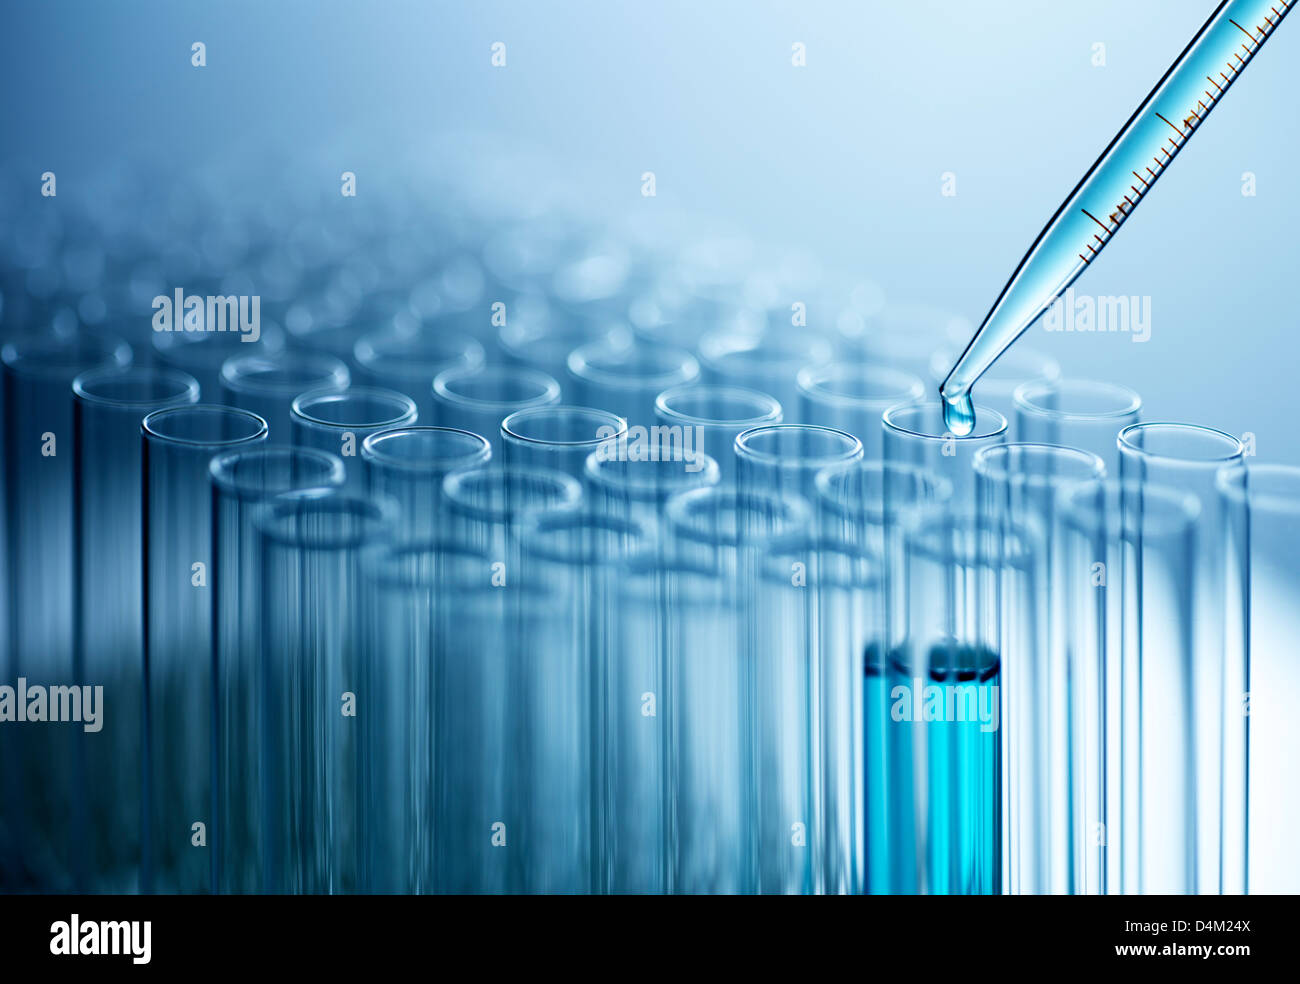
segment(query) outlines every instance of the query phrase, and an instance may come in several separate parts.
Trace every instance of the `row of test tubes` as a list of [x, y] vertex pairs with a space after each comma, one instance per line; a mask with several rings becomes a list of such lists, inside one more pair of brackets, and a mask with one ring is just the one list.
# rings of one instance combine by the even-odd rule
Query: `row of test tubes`
[[1202, 426], [1146, 421], [1136, 392], [1107, 382], [1064, 378], [1055, 360], [1017, 344], [981, 383], [976, 430], [961, 438], [946, 431], [932, 393], [970, 326], [929, 308], [884, 304], [862, 284], [808, 309], [775, 277], [764, 293], [727, 275], [725, 243], [685, 250], [695, 265], [642, 263], [545, 223], [493, 232], [472, 250], [392, 260], [350, 291], [347, 266], [305, 266], [256, 333], [154, 330], [146, 317], [96, 325], [62, 294], [5, 284], [30, 322], [4, 344], [5, 682], [104, 687], [100, 730], [32, 721], [0, 731], [0, 883], [8, 890], [195, 892], [995, 893], [1244, 892], [1258, 856], [1281, 885], [1296, 878], [1294, 847], [1257, 830], [1295, 809], [1294, 794], [1249, 765], [1258, 748], [1290, 740], [1283, 700], [1296, 678], [1279, 647], [1288, 638], [1300, 471], [1250, 463], [1238, 438]]

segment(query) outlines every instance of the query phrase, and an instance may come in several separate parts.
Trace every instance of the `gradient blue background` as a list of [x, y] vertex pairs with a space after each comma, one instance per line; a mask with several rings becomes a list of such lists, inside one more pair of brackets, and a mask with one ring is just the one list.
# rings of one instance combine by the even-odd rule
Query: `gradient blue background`
[[[129, 3], [53, 2], [9, 7], [0, 30], [0, 157], [20, 163], [18, 191], [38, 194], [40, 170], [56, 170], [61, 194], [121, 155], [148, 162], [160, 177], [232, 155], [303, 186], [337, 193], [339, 171], [357, 171], [360, 200], [389, 164], [418, 162], [434, 182], [463, 133], [474, 132], [481, 168], [523, 194], [552, 180], [518, 145], [537, 147], [596, 211], [681, 210], [702, 228], [739, 229], [781, 247], [806, 249], [838, 269], [874, 277], [894, 299], [940, 303], [979, 321], [1033, 236], [1212, 9], [1212, 0], [1047, 2], [976, 0], [881, 2], [434, 2], [430, 3], [234, 2], [201, 5], [158, 1]], [[1127, 335], [1035, 334], [1031, 344], [1054, 352], [1070, 375], [1094, 375], [1135, 386], [1146, 398], [1149, 419], [1184, 419], [1256, 435], [1261, 460], [1300, 462], [1286, 412], [1297, 355], [1291, 282], [1300, 205], [1294, 99], [1300, 27], [1285, 24], [1078, 289], [1088, 293], [1152, 296], [1152, 341], [1134, 345]], [[488, 58], [492, 41], [507, 42], [508, 67], [494, 70]], [[656, 172], [658, 197], [641, 199], [640, 174]], [[207, 44], [207, 68], [190, 67], [190, 43]], [[940, 196], [940, 175], [957, 174], [957, 197]], [[807, 68], [790, 67], [794, 41], [807, 45]], [[1257, 197], [1241, 195], [1243, 171], [1257, 175]], [[1090, 63], [1096, 41], [1106, 43], [1106, 66]]]

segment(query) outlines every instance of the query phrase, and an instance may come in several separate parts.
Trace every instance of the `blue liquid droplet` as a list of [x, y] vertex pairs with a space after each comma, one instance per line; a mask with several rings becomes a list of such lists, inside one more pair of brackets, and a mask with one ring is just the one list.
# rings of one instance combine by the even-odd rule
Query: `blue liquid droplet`
[[961, 394], [954, 397], [944, 397], [942, 408], [944, 424], [952, 434], [961, 437], [970, 434], [974, 427], [975, 421], [975, 415], [973, 403], [969, 394]]

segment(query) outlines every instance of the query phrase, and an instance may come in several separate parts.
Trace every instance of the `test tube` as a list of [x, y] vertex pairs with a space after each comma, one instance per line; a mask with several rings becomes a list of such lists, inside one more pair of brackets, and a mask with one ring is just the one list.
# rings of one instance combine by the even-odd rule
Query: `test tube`
[[1021, 384], [1013, 393], [1017, 439], [1025, 442], [1054, 444], [1080, 448], [1101, 456], [1109, 476], [1119, 476], [1118, 432], [1138, 422], [1142, 404], [1140, 396], [1131, 389], [1107, 382], [1078, 379], [1061, 379], [1054, 381], [1032, 381]]
[[761, 884], [759, 770], [764, 739], [758, 732], [758, 696], [754, 662], [763, 638], [758, 597], [763, 549], [774, 540], [810, 530], [810, 509], [800, 497], [717, 486], [683, 493], [670, 500], [667, 511], [672, 545], [664, 563], [663, 637], [666, 641], [664, 698], [668, 740], [668, 785], [670, 798], [671, 888], [675, 893], [753, 893]]
[[1077, 827], [1087, 829], [1089, 838], [1076, 845], [1076, 862], [1085, 890], [1127, 894], [1192, 894], [1197, 884], [1196, 734], [1193, 711], [1194, 640], [1193, 582], [1200, 501], [1185, 491], [1148, 483], [1107, 481], [1072, 485], [1059, 492], [1066, 617], [1075, 700], [1069, 712], [1081, 723], [1085, 737], [1070, 768]]
[[975, 425], [969, 434], [960, 437], [951, 433], [944, 424], [941, 405], [936, 402], [902, 404], [887, 410], [882, 418], [884, 455], [887, 462], [910, 464], [924, 469], [950, 483], [953, 491], [950, 507], [953, 511], [972, 513], [976, 510], [975, 477], [972, 465], [975, 454], [985, 447], [1006, 443], [1007, 421], [1000, 412], [988, 407], [977, 405]]
[[211, 403], [219, 400], [222, 394], [221, 371], [225, 362], [232, 358], [253, 354], [269, 356], [279, 353], [285, 346], [284, 332], [277, 324], [266, 322], [261, 327], [259, 336], [255, 341], [249, 333], [206, 331], [196, 332], [178, 331], [154, 333], [152, 344], [154, 358], [160, 365], [190, 374], [200, 383], [200, 398]]
[[549, 312], [539, 311], [513, 315], [498, 329], [498, 344], [507, 362], [513, 365], [539, 370], [558, 380], [567, 379], [567, 358], [576, 347], [592, 343], [600, 343], [612, 347], [624, 347], [632, 344], [632, 334], [626, 326], [616, 321], [570, 316], [562, 318]]
[[[414, 426], [418, 420], [414, 400], [393, 390], [367, 387], [353, 387], [346, 390], [314, 390], [296, 396], [291, 402], [292, 442], [298, 446], [317, 448], [348, 460], [360, 456], [365, 438], [379, 431]], [[360, 462], [350, 461], [346, 483], [349, 491], [362, 492], [366, 485], [364, 472]]]
[[458, 470], [480, 468], [491, 460], [491, 448], [485, 437], [465, 431], [448, 428], [416, 426], [378, 431], [368, 436], [362, 443], [362, 455], [367, 493], [394, 499], [399, 507], [398, 527], [403, 538], [429, 538], [440, 534], [445, 515], [441, 484], [447, 475]]
[[305, 392], [320, 389], [345, 389], [351, 381], [347, 365], [329, 355], [291, 350], [286, 350], [279, 353], [240, 355], [227, 360], [221, 368], [221, 399], [225, 404], [254, 412], [265, 419], [277, 442], [287, 443], [294, 435], [291, 408], [294, 398]]
[[1240, 638], [1228, 636], [1225, 629], [1226, 585], [1242, 577], [1238, 566], [1229, 577], [1227, 565], [1241, 560], [1226, 553], [1225, 516], [1215, 483], [1217, 470], [1244, 467], [1243, 445], [1236, 437], [1210, 428], [1191, 424], [1155, 422], [1134, 424], [1118, 434], [1121, 479], [1176, 487], [1196, 495], [1202, 506], [1196, 530], [1196, 566], [1193, 572], [1194, 612], [1194, 698], [1197, 763], [1197, 836], [1199, 841], [1195, 891], [1202, 894], [1242, 894], [1246, 876], [1246, 719], [1241, 713], [1243, 695], [1247, 692], [1246, 661]]
[[528, 658], [517, 661], [518, 737], [516, 748], [522, 767], [518, 789], [525, 802], [519, 839], [525, 852], [523, 883], [527, 892], [562, 893], [608, 892], [619, 888], [611, 874], [619, 868], [618, 783], [638, 780], [620, 775], [609, 758], [639, 730], [642, 702], [626, 685], [654, 655], [650, 638], [628, 649], [617, 646], [619, 623], [617, 601], [622, 563], [645, 545], [646, 535], [637, 524], [610, 516], [578, 511], [548, 511], [531, 514], [520, 534], [523, 556], [523, 584], [529, 593], [519, 606], [517, 646], [528, 640]]
[[[86, 685], [94, 681], [74, 679], [74, 489], [75, 469], [72, 381], [81, 372], [98, 367], [123, 367], [131, 361], [131, 350], [123, 341], [78, 329], [70, 334], [17, 337], [2, 347], [3, 428], [6, 535], [7, 657], [4, 679], [15, 687], [21, 677], [34, 685]], [[75, 750], [82, 737], [68, 727], [12, 727], [0, 747], [0, 769], [6, 777], [6, 794], [0, 804], [0, 830], [7, 828], [11, 839], [0, 867], [14, 869], [14, 882], [45, 891], [71, 891], [76, 787]]]
[[397, 390], [415, 401], [420, 419], [435, 420], [432, 392], [433, 379], [440, 373], [450, 368], [482, 366], [485, 358], [483, 346], [472, 337], [460, 333], [386, 329], [365, 334], [355, 343], [354, 356], [358, 368], [357, 379], [367, 385], [386, 387]]
[[505, 565], [505, 573], [518, 570], [517, 534], [533, 511], [570, 510], [577, 508], [582, 500], [582, 489], [577, 480], [564, 473], [550, 469], [506, 466], [460, 470], [447, 475], [443, 481], [443, 494], [446, 500], [447, 522], [451, 537], [487, 551], [494, 561]]
[[632, 423], [647, 426], [653, 415], [656, 397], [664, 390], [696, 382], [700, 374], [699, 362], [688, 351], [668, 346], [635, 342], [630, 345], [614, 345], [598, 342], [577, 347], [567, 357], [567, 368], [574, 402], [611, 411]]
[[121, 518], [141, 515], [141, 420], [153, 410], [197, 403], [199, 384], [188, 374], [161, 368], [109, 367], [82, 372], [73, 382], [75, 584], [74, 680], [103, 687], [102, 708], [108, 710], [97, 733], [85, 736], [81, 761], [85, 827], [67, 847], [68, 855], [83, 862], [78, 881], [80, 890], [128, 892], [139, 888], [144, 628], [142, 620], [142, 528]]
[[834, 352], [832, 345], [819, 335], [723, 330], [711, 332], [701, 339], [699, 350], [704, 381], [718, 384], [739, 385], [772, 395], [783, 408], [785, 423], [801, 423], [797, 374], [801, 368], [822, 366], [831, 362]]
[[519, 410], [556, 405], [560, 402], [561, 389], [559, 383], [544, 372], [519, 366], [486, 366], [477, 368], [461, 367], [441, 372], [433, 382], [434, 423], [441, 426], [458, 428], [482, 435], [492, 443], [493, 455], [499, 460], [501, 456], [500, 431], [502, 420]]
[[270, 498], [290, 492], [321, 495], [344, 488], [344, 465], [336, 455], [316, 449], [261, 444], [253, 448], [228, 451], [214, 456], [208, 466], [214, 505], [213, 635], [212, 662], [215, 691], [214, 753], [216, 798], [214, 840], [215, 891], [221, 894], [267, 892], [274, 883], [264, 848], [264, 795], [261, 758], [265, 719], [275, 710], [266, 708], [264, 696], [264, 659], [261, 634], [262, 582], [258, 536], [254, 523], [256, 513]]
[[490, 558], [485, 553], [451, 540], [405, 541], [371, 548], [362, 560], [373, 612], [365, 686], [375, 702], [362, 727], [367, 892], [393, 893], [431, 892], [487, 894], [506, 891], [515, 817], [510, 812], [506, 749], [511, 665], [505, 604], [510, 592], [494, 585]]
[[817, 473], [828, 467], [863, 459], [863, 443], [852, 435], [829, 427], [805, 424], [777, 424], [752, 428], [741, 433], [735, 439], [738, 487], [748, 490], [773, 490], [795, 494], [809, 501], [815, 496], [815, 481]]
[[[1233, 559], [1228, 565], [1228, 630], [1231, 636], [1244, 637], [1248, 674], [1248, 696], [1242, 699], [1241, 714], [1247, 715], [1250, 788], [1248, 832], [1248, 890], [1257, 893], [1295, 893], [1300, 887], [1300, 854], [1294, 833], [1300, 823], [1300, 789], [1287, 778], [1292, 750], [1300, 747], [1300, 730], [1293, 709], [1300, 700], [1300, 664], [1292, 656], [1293, 641], [1300, 636], [1300, 613], [1293, 602], [1297, 591], [1296, 558], [1300, 542], [1300, 469], [1288, 466], [1251, 464], [1244, 468], [1230, 468], [1218, 476], [1218, 488], [1227, 517], [1227, 550]], [[1233, 579], [1233, 571], [1245, 573], [1243, 579]]]
[[1056, 505], [1058, 491], [1075, 483], [1100, 481], [1106, 467], [1100, 458], [1088, 451], [1045, 444], [1014, 443], [983, 448], [974, 458], [979, 510], [998, 548], [1006, 535], [1024, 542], [1038, 559], [1025, 586], [1030, 616], [1026, 622], [1033, 641], [1017, 662], [1009, 656], [1002, 661], [1001, 684], [1005, 698], [1002, 732], [1007, 764], [1005, 778], [1009, 891], [1015, 894], [1079, 894], [1099, 892], [1101, 886], [1076, 867], [1076, 859], [1096, 831], [1076, 825], [1070, 766], [1083, 754], [1097, 753], [1084, 744], [1097, 734], [1093, 722], [1071, 715], [1076, 706], [1075, 688], [1083, 685], [1070, 661], [1071, 647], [1065, 624], [1066, 582], [1069, 572], [1061, 568], [1063, 554], [1057, 531]]
[[765, 552], [758, 608], [760, 627], [753, 666], [756, 700], [759, 891], [767, 893], [860, 893], [864, 885], [865, 851], [862, 656], [882, 629], [881, 565], [878, 557], [840, 540], [809, 534], [775, 541]]
[[940, 509], [917, 516], [906, 535], [908, 626], [906, 644], [886, 656], [890, 705], [889, 780], [897, 790], [895, 828], [901, 832], [899, 848], [910, 848], [905, 834], [910, 820], [915, 839], [913, 852], [903, 853], [895, 862], [893, 892], [936, 894], [987, 894], [1000, 892], [1004, 882], [1002, 852], [1002, 804], [1001, 675], [1004, 665], [1033, 658], [1032, 645], [1018, 621], [1031, 611], [1028, 585], [1036, 559], [1027, 543], [1008, 526], [995, 538], [975, 515]]
[[599, 448], [606, 455], [627, 457], [628, 422], [614, 413], [600, 409], [572, 406], [549, 406], [518, 411], [503, 419], [500, 429], [504, 464], [514, 466], [555, 468], [573, 476], [581, 481], [587, 457]]
[[715, 461], [705, 453], [657, 443], [648, 447], [646, 460], [621, 460], [594, 452], [586, 459], [585, 476], [591, 499], [590, 506], [593, 510], [638, 522], [663, 546], [658, 536], [663, 523], [666, 504], [671, 497], [681, 492], [713, 486], [719, 483], [719, 470]]
[[851, 434], [863, 443], [864, 455], [867, 459], [880, 459], [884, 453], [880, 418], [891, 406], [920, 400], [925, 392], [922, 380], [913, 374], [867, 362], [838, 362], [833, 365], [801, 369], [796, 377], [801, 403], [801, 418], [804, 422], [831, 427]]
[[263, 772], [266, 867], [270, 874], [268, 893], [348, 893], [362, 890], [364, 871], [361, 732], [368, 715], [381, 712], [379, 695], [365, 686], [367, 642], [360, 560], [364, 547], [391, 539], [395, 529], [396, 504], [380, 497], [365, 499], [346, 494], [302, 496], [290, 493], [268, 501], [255, 517], [262, 560], [262, 651], [264, 658]]
[[144, 795], [142, 891], [163, 893], [206, 892], [213, 886], [209, 835], [214, 819], [212, 811], [212, 629], [213, 499], [208, 482], [208, 463], [215, 454], [237, 448], [246, 449], [266, 442], [267, 424], [257, 414], [234, 408], [202, 404], [153, 411], [142, 421], [144, 641]]
[[670, 429], [669, 434], [676, 439], [677, 435], [671, 428], [680, 428], [681, 441], [690, 440], [696, 449], [705, 451], [718, 463], [721, 481], [734, 483], [736, 476], [735, 438], [741, 433], [754, 427], [782, 423], [783, 415], [781, 406], [772, 396], [740, 387], [702, 383], [665, 390], [656, 398], [655, 415], [661, 425]]

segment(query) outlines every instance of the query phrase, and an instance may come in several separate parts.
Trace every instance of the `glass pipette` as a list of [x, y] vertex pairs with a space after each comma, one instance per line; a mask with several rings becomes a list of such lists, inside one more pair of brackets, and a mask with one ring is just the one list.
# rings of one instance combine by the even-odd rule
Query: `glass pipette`
[[946, 427], [957, 436], [968, 434], [975, 423], [970, 389], [987, 369], [1092, 263], [1128, 218], [1298, 0], [1223, 0], [1061, 205], [1020, 262], [982, 324], [940, 387]]

